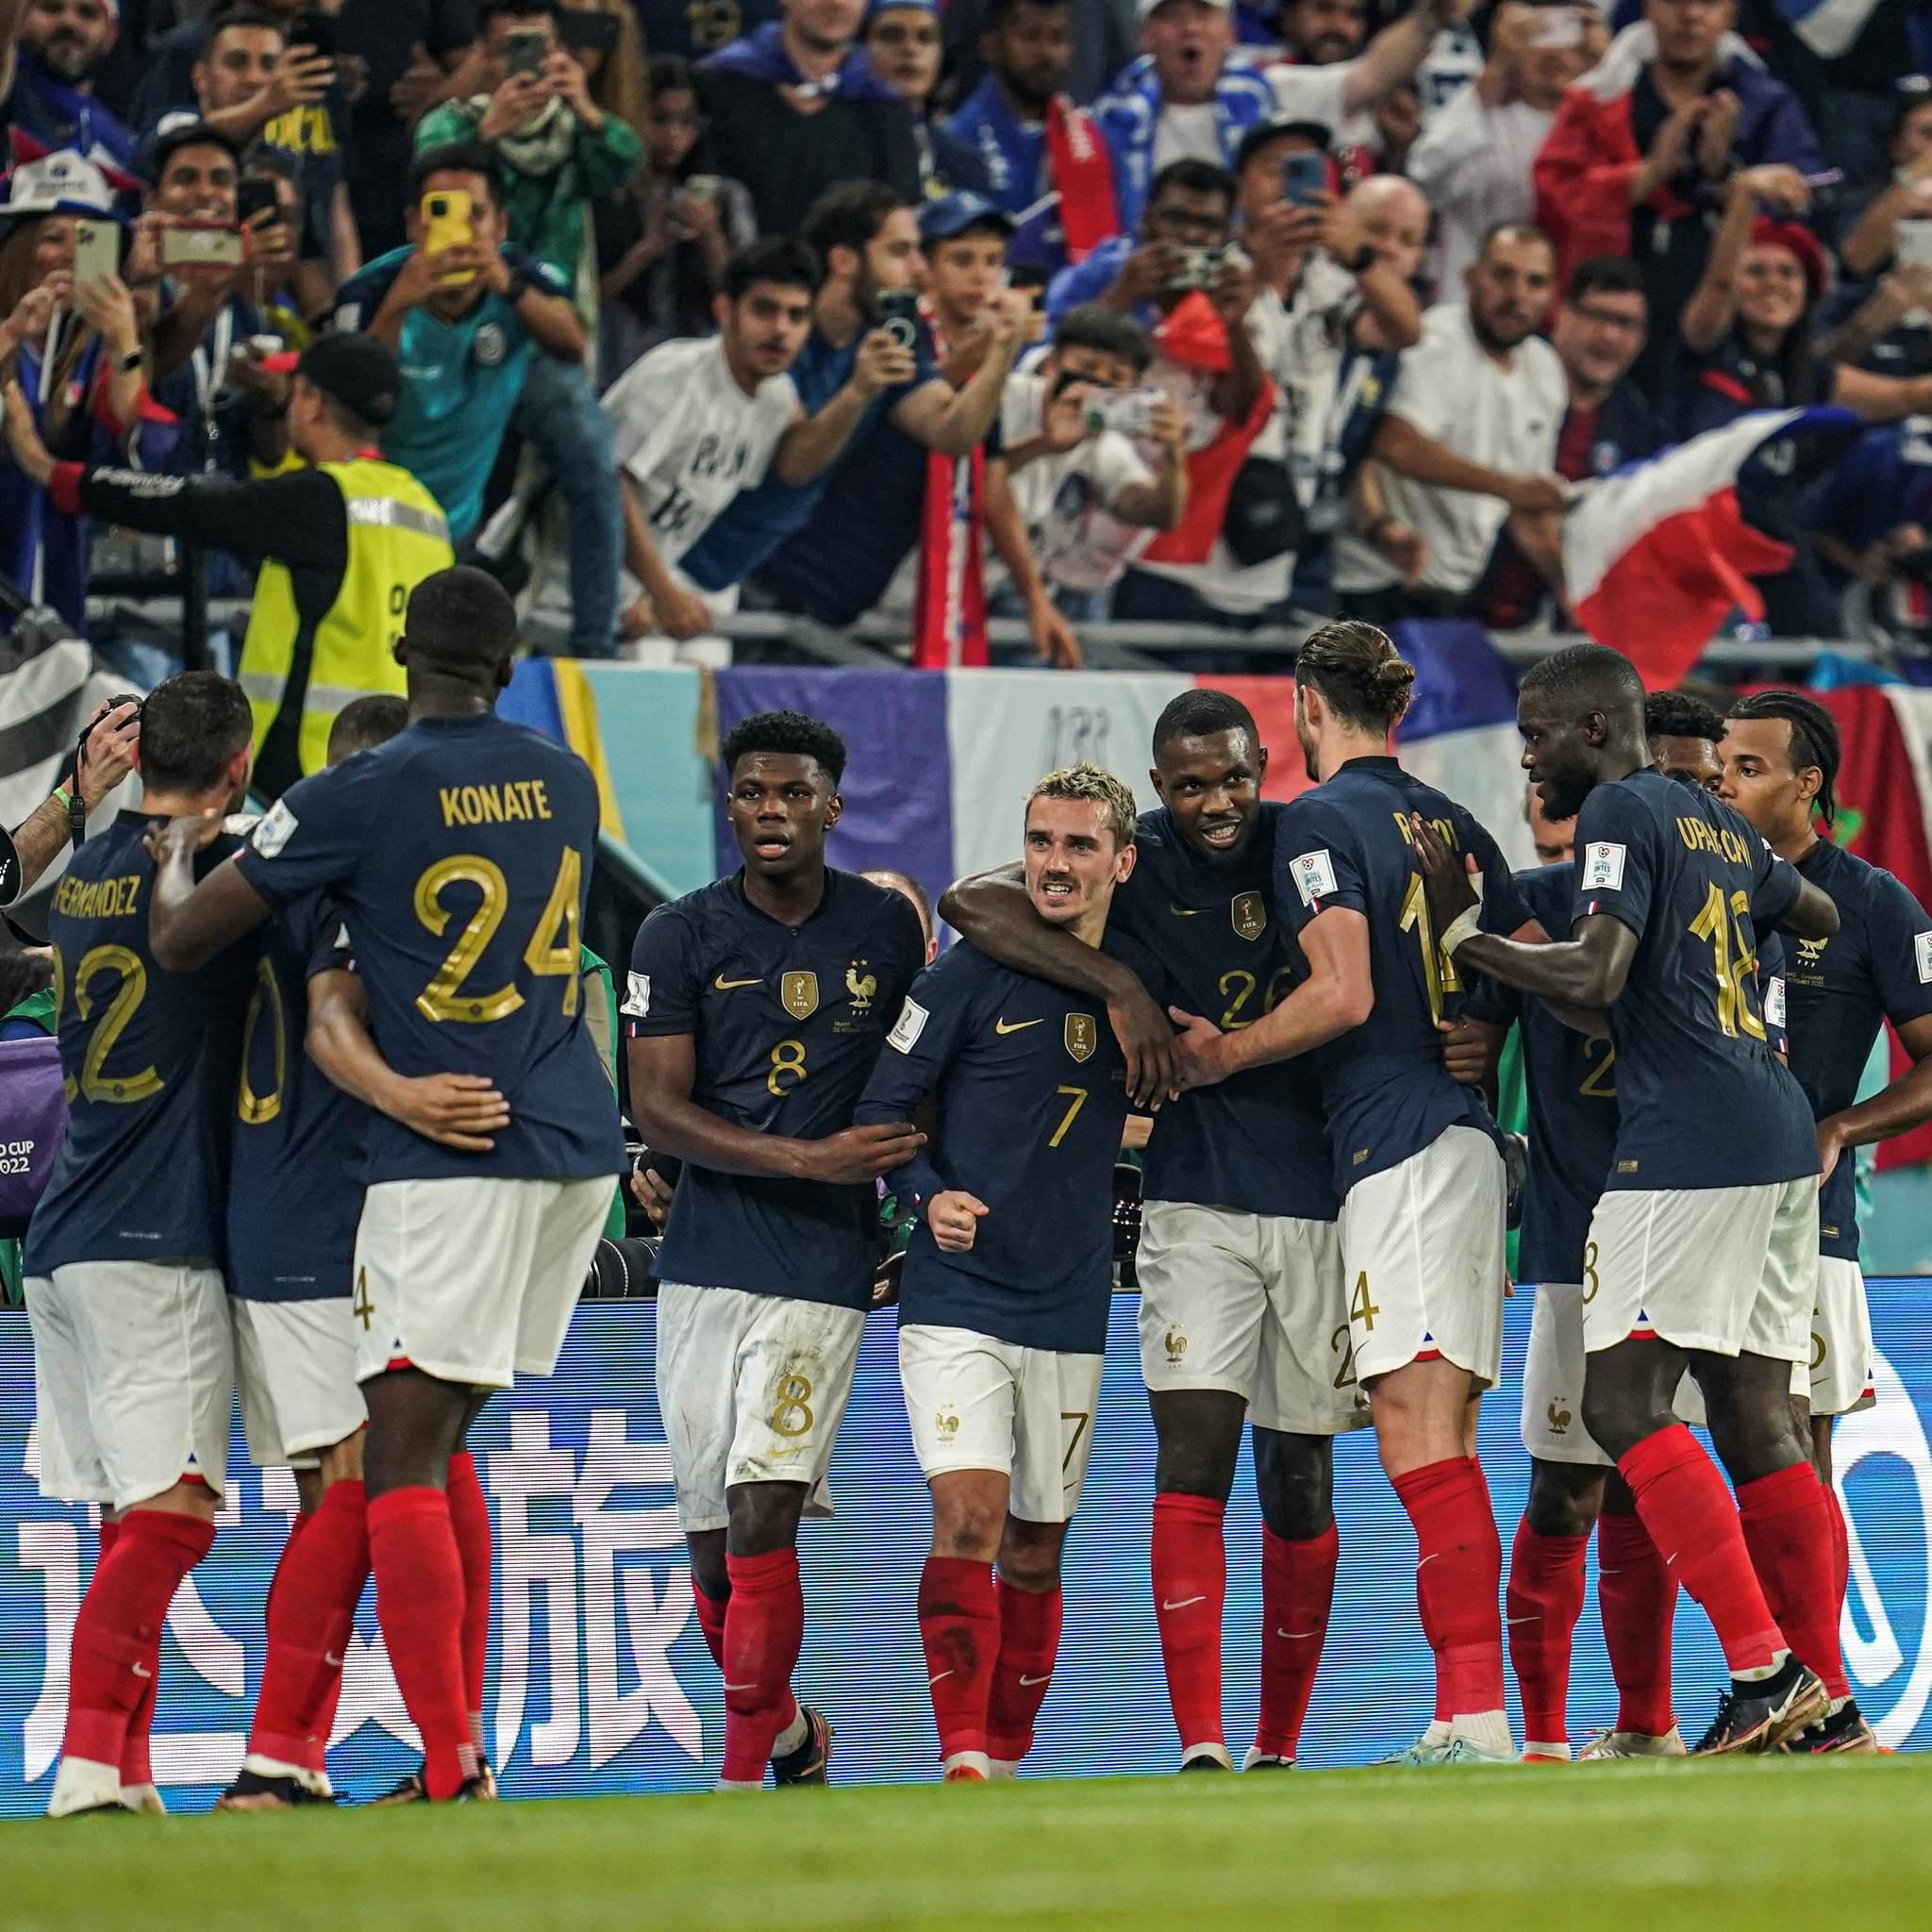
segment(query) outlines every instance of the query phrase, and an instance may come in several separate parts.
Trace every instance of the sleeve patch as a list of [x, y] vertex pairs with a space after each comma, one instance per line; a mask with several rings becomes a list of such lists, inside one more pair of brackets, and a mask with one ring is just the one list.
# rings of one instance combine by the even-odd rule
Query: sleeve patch
[[1583, 891], [1621, 891], [1623, 886], [1627, 848], [1624, 844], [1607, 841], [1599, 841], [1588, 845], [1585, 852], [1581, 886]]
[[1915, 935], [1914, 945], [1918, 978], [1921, 983], [1932, 984], [1932, 930]]
[[256, 826], [252, 841], [254, 850], [263, 858], [272, 858], [282, 850], [297, 828], [298, 821], [284, 800], [277, 800]]
[[641, 1019], [648, 1016], [650, 998], [651, 980], [649, 975], [633, 971], [627, 973], [627, 991], [621, 1010], [627, 1017]]
[[1331, 855], [1328, 849], [1324, 849], [1297, 856], [1290, 862], [1290, 873], [1304, 907], [1313, 907], [1319, 898], [1335, 896], [1338, 889]]
[[1767, 986], [1764, 1003], [1766, 1022], [1771, 1027], [1781, 1030], [1787, 1026], [1786, 1008], [1786, 982], [1782, 975], [1770, 976]]
[[929, 1011], [908, 996], [905, 1001], [900, 1014], [888, 1038], [888, 1044], [903, 1054], [909, 1053], [916, 1044], [929, 1017]]

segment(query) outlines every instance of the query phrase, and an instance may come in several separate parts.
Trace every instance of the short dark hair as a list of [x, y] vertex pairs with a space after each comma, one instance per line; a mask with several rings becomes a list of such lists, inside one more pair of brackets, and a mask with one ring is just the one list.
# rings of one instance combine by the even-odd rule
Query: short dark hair
[[1152, 754], [1157, 759], [1165, 744], [1179, 739], [1206, 737], [1234, 730], [1245, 730], [1258, 750], [1261, 740], [1250, 709], [1228, 692], [1209, 688], [1195, 688], [1183, 691], [1168, 703], [1157, 721], [1152, 737]]
[[1491, 224], [1483, 232], [1478, 252], [1478, 259], [1488, 255], [1491, 247], [1497, 241], [1512, 237], [1540, 243], [1549, 252], [1554, 262], [1557, 254], [1557, 246], [1548, 234], [1533, 222], [1507, 219]]
[[199, 60], [206, 58], [222, 34], [235, 28], [273, 31], [286, 42], [290, 23], [285, 19], [257, 8], [242, 6], [215, 13], [209, 20]]
[[761, 282], [787, 287], [799, 287], [815, 295], [824, 277], [819, 258], [807, 244], [784, 236], [764, 236], [739, 250], [727, 260], [718, 285], [720, 291], [734, 305], [744, 297], [755, 284]]
[[158, 188], [172, 160], [181, 152], [192, 147], [210, 146], [222, 150], [235, 162], [239, 173], [242, 161], [242, 148], [234, 138], [222, 129], [201, 121], [183, 124], [157, 136], [150, 148], [147, 158], [148, 176], [154, 187]]
[[149, 791], [169, 790], [192, 793], [205, 792], [219, 783], [229, 761], [252, 741], [254, 718], [242, 685], [210, 670], [178, 673], [163, 681], [146, 697], [142, 709], [139, 758], [144, 787]]
[[691, 64], [682, 57], [672, 55], [660, 55], [650, 59], [646, 72], [646, 92], [651, 98], [671, 92], [696, 92], [696, 84]]
[[1301, 644], [1295, 663], [1296, 681], [1312, 684], [1343, 719], [1359, 725], [1386, 728], [1393, 724], [1407, 708], [1415, 676], [1414, 667], [1401, 657], [1390, 637], [1378, 627], [1362, 620], [1341, 619], [1322, 625]]
[[720, 765], [728, 783], [739, 760], [748, 755], [761, 753], [806, 757], [814, 759], [826, 774], [836, 791], [841, 780], [847, 754], [843, 739], [824, 722], [794, 711], [779, 710], [753, 714], [728, 731], [721, 744]]
[[495, 577], [475, 566], [454, 565], [423, 578], [409, 594], [405, 614], [404, 641], [413, 658], [426, 658], [439, 666], [459, 671], [499, 664], [513, 653], [517, 641], [517, 613], [511, 598]]
[[1098, 302], [1079, 304], [1064, 312], [1054, 328], [1053, 349], [1084, 348], [1099, 353], [1116, 355], [1131, 362], [1138, 373], [1144, 373], [1153, 359], [1153, 344], [1146, 329], [1129, 314]]
[[54, 978], [53, 961], [41, 951], [12, 948], [9, 941], [8, 950], [0, 950], [0, 1018], [23, 1002], [51, 988]]
[[1793, 769], [1816, 768], [1821, 774], [1816, 802], [1819, 814], [1828, 827], [1834, 823], [1836, 811], [1835, 785], [1842, 761], [1841, 740], [1837, 723], [1828, 709], [1808, 695], [1790, 689], [1770, 689], [1740, 697], [1732, 703], [1724, 716], [1735, 720], [1783, 719], [1790, 730], [1790, 756]]
[[1689, 691], [1674, 691], [1651, 693], [1644, 703], [1644, 725], [1646, 738], [1675, 737], [1708, 741], [1714, 744], [1724, 734], [1724, 720], [1713, 705]]
[[1600, 255], [1587, 258], [1577, 263], [1572, 273], [1563, 298], [1567, 304], [1575, 304], [1595, 293], [1634, 294], [1645, 297], [1647, 306], [1647, 290], [1641, 270], [1635, 261], [1625, 257]]
[[409, 719], [407, 700], [391, 693], [371, 693], [352, 701], [335, 717], [327, 739], [326, 758], [331, 764], [389, 741], [407, 727]]
[[1560, 649], [1528, 668], [1520, 682], [1519, 693], [1545, 691], [1562, 703], [1611, 711], [1624, 710], [1641, 716], [1644, 701], [1642, 679], [1625, 654], [1597, 643], [1580, 643]]
[[496, 160], [490, 148], [476, 142], [447, 142], [417, 154], [411, 163], [408, 178], [409, 203], [419, 204], [430, 178], [440, 173], [459, 173], [478, 175], [488, 182], [492, 208], [501, 206]]
[[1023, 7], [1033, 7], [1045, 10], [1066, 8], [1071, 0], [990, 0], [984, 17], [983, 31], [990, 33], [1002, 29]]
[[522, 18], [549, 17], [554, 19], [558, 10], [557, 0], [479, 0], [475, 11], [476, 25], [479, 36], [485, 31], [492, 19], [504, 17]]
[[1220, 194], [1225, 198], [1231, 209], [1237, 198], [1238, 187], [1234, 174], [1224, 167], [1194, 157], [1189, 157], [1170, 162], [1153, 175], [1144, 206], [1150, 209], [1168, 188], [1176, 188], [1189, 192]]
[[868, 179], [839, 182], [823, 192], [810, 208], [800, 229], [800, 238], [827, 264], [831, 249], [839, 246], [861, 255], [894, 210], [910, 206], [897, 190], [886, 183]]

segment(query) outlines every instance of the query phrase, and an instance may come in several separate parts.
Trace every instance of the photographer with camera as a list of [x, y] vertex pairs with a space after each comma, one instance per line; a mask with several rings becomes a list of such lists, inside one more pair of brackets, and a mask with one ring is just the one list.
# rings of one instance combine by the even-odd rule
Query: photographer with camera
[[133, 769], [140, 734], [141, 701], [130, 694], [117, 697], [96, 710], [82, 732], [72, 769], [65, 773], [53, 793], [8, 835], [0, 832], [0, 907], [10, 905], [31, 891], [75, 833]]

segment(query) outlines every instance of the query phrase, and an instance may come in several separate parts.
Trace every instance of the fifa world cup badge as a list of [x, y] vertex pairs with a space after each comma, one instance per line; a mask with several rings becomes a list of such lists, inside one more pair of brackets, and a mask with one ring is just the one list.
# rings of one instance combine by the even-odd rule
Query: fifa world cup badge
[[1091, 1057], [1097, 1046], [1097, 1027], [1093, 1016], [1082, 1013], [1071, 1013], [1066, 1016], [1064, 1030], [1064, 1042], [1069, 1053], [1075, 1061], [1083, 1062]]
[[1238, 936], [1252, 942], [1260, 936], [1267, 924], [1267, 909], [1260, 893], [1249, 891], [1236, 894], [1232, 900], [1230, 909], [1233, 927]]
[[805, 1020], [816, 1012], [819, 1003], [819, 991], [816, 973], [808, 971], [793, 971], [783, 974], [781, 984], [781, 1002], [785, 1008], [795, 1020]]

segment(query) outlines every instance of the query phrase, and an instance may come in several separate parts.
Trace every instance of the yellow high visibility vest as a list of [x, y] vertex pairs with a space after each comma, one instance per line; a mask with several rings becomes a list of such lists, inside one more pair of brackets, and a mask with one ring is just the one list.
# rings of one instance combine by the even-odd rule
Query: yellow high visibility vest
[[[393, 641], [402, 634], [408, 596], [419, 581], [455, 562], [445, 518], [434, 497], [410, 473], [378, 458], [318, 464], [341, 491], [347, 521], [347, 560], [336, 600], [315, 626], [299, 735], [299, 759], [305, 776], [324, 767], [329, 732], [336, 715], [357, 698], [373, 693], [406, 694], [405, 672], [392, 657]], [[254, 747], [258, 754], [282, 706], [302, 624], [288, 567], [271, 558], [259, 569], [238, 675], [254, 711]]]

